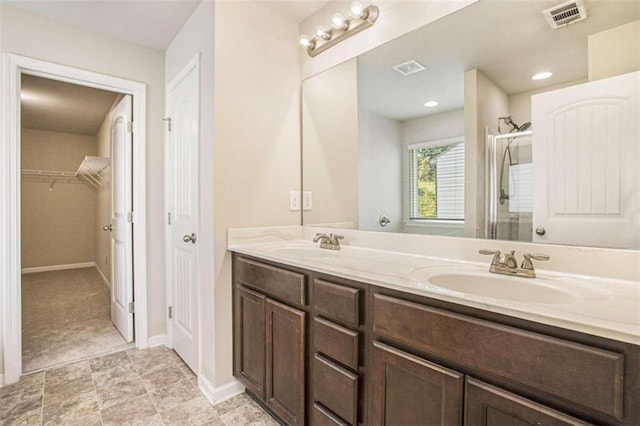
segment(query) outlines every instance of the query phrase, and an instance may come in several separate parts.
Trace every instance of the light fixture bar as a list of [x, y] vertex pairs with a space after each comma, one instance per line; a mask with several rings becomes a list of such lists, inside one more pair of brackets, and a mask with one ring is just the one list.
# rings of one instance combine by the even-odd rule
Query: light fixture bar
[[[374, 5], [370, 5], [363, 9], [361, 17], [355, 17], [351, 16], [345, 19], [345, 29], [341, 29], [331, 28], [326, 30], [326, 34], [328, 34], [329, 38], [314, 37], [310, 42], [306, 48], [309, 56], [314, 57], [333, 46], [350, 37], [372, 26], [378, 18], [379, 14], [379, 8]], [[352, 26], [355, 20], [360, 22]]]

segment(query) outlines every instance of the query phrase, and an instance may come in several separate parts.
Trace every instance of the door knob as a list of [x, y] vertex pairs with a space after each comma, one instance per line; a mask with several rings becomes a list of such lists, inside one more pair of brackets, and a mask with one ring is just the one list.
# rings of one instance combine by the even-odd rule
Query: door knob
[[545, 235], [546, 231], [544, 227], [540, 226], [538, 226], [535, 231], [535, 232], [538, 236], [542, 236]]
[[107, 231], [111, 232], [112, 230], [112, 224], [108, 224], [110, 225], [105, 225], [102, 227], [103, 231]]
[[196, 235], [197, 234], [193, 233], [190, 235], [184, 235], [183, 237], [183, 241], [186, 243], [190, 242], [194, 244], [195, 244], [196, 240]]

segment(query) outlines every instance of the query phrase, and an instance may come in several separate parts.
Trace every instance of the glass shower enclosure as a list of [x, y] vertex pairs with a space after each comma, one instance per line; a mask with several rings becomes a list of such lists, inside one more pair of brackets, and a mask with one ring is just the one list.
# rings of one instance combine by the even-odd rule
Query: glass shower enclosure
[[519, 241], [532, 241], [533, 183], [532, 138], [532, 130], [495, 135], [487, 134], [486, 154], [487, 162], [487, 192], [486, 237], [492, 239]]

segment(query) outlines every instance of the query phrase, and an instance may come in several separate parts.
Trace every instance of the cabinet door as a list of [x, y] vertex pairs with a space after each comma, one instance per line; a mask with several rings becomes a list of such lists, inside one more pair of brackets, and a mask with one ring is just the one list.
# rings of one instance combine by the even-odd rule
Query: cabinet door
[[415, 356], [378, 342], [373, 342], [372, 386], [372, 425], [400, 425], [404, 426], [419, 425], [458, 425], [462, 424], [463, 375]]
[[266, 355], [266, 404], [287, 423], [293, 425], [304, 424], [305, 420], [305, 376], [304, 369], [305, 347], [305, 313], [267, 298], [266, 303], [266, 340], [267, 344]]
[[551, 426], [584, 425], [589, 424], [501, 389], [468, 377], [466, 381], [465, 406], [465, 425], [474, 426], [497, 426], [510, 425], [517, 426], [540, 425]]
[[239, 286], [236, 288], [234, 333], [235, 347], [235, 375], [245, 386], [247, 390], [264, 399], [265, 365], [265, 328], [264, 324], [265, 312], [265, 296]]

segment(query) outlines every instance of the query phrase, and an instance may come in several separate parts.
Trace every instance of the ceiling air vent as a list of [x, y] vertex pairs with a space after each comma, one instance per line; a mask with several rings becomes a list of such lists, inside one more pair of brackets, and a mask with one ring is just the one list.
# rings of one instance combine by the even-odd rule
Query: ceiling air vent
[[544, 10], [543, 14], [553, 30], [585, 19], [588, 17], [582, 0], [574, 0], [566, 2], [554, 7]]
[[392, 68], [404, 76], [406, 76], [422, 71], [426, 69], [423, 65], [416, 61], [412, 59], [411, 60], [395, 65]]

